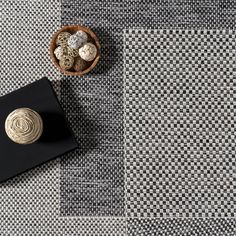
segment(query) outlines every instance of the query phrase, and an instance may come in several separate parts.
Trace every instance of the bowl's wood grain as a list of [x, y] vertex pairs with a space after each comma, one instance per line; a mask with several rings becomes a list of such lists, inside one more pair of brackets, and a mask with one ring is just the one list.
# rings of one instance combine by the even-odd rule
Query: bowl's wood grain
[[[65, 26], [63, 27], [54, 34], [51, 40], [49, 51], [51, 59], [56, 68], [62, 73], [66, 75], [79, 76], [81, 76], [91, 71], [97, 64], [99, 60], [100, 56], [100, 49], [101, 47], [98, 39], [94, 32], [88, 28], [83, 26], [77, 25], [71, 25], [69, 26]], [[62, 32], [68, 32], [72, 34], [76, 33], [76, 32], [80, 30], [81, 30], [87, 33], [88, 35], [88, 41], [96, 45], [96, 46], [98, 50], [97, 55], [93, 61], [87, 63], [87, 67], [85, 70], [81, 71], [66, 70], [62, 69], [59, 65], [59, 62], [57, 58], [55, 57], [54, 52], [57, 46], [56, 43], [57, 36]]]

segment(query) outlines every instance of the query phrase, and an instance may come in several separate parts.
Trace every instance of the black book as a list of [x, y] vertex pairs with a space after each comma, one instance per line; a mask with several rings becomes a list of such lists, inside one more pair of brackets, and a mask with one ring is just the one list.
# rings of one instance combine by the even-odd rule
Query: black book
[[[68, 125], [65, 116], [50, 82], [47, 78], [44, 78], [4, 96], [0, 97], [0, 181], [3, 181], [25, 171], [45, 162], [55, 158], [78, 147], [78, 145], [72, 132]], [[5, 120], [10, 113], [17, 108], [29, 108], [39, 113], [42, 118], [44, 127], [42, 135], [39, 140], [32, 144], [24, 145], [15, 143], [11, 140], [10, 140], [5, 131]]]

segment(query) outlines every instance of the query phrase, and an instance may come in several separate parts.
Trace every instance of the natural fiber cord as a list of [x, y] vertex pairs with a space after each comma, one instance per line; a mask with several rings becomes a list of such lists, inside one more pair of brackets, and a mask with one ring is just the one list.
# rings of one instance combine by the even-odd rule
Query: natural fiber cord
[[38, 140], [42, 134], [43, 128], [43, 123], [41, 118], [39, 114], [36, 112], [28, 108], [21, 108], [15, 110], [11, 113], [8, 116], [5, 123], [5, 130], [9, 138], [13, 141], [19, 144], [30, 144]]

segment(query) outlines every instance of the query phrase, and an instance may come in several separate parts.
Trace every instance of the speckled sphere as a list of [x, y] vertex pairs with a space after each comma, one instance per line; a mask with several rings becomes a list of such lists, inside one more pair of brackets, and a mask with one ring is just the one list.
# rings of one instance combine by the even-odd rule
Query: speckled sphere
[[87, 43], [83, 45], [84, 46], [79, 49], [79, 54], [82, 59], [86, 61], [90, 61], [94, 60], [97, 54], [97, 49], [95, 45], [91, 43]]
[[69, 32], [61, 32], [58, 36], [57, 35], [56, 44], [62, 46], [66, 46], [69, 38], [71, 35]]
[[86, 33], [82, 31], [79, 31], [75, 34], [70, 36], [68, 40], [68, 46], [73, 49], [77, 49], [83, 45], [83, 44], [87, 42], [87, 38], [88, 38]]
[[54, 51], [54, 54], [58, 60], [61, 60], [62, 56], [67, 55], [68, 54], [68, 50], [67, 47], [61, 46], [57, 47]]
[[86, 43], [88, 40], [88, 36], [86, 32], [85, 34], [85, 32], [81, 30], [76, 32], [76, 37], [77, 35], [80, 39], [82, 43]]
[[20, 144], [29, 144], [33, 143], [38, 140], [41, 136], [43, 131], [43, 122], [41, 116], [36, 112], [28, 108], [19, 108], [10, 113], [7, 118], [5, 122], [5, 130], [8, 137], [14, 142]]
[[72, 68], [74, 62], [74, 58], [68, 55], [63, 55], [61, 58], [61, 60], [59, 62], [60, 67], [65, 70], [67, 70], [71, 68]]
[[87, 66], [86, 61], [85, 61], [79, 57], [75, 58], [75, 59], [73, 67], [74, 70], [79, 72], [85, 70]]

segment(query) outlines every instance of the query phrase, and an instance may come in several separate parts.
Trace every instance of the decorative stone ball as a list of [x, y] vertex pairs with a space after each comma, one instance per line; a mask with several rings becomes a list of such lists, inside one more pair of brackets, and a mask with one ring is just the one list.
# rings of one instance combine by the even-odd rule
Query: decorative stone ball
[[79, 54], [82, 59], [86, 61], [90, 61], [94, 60], [97, 54], [97, 49], [95, 45], [91, 43], [87, 43], [83, 45], [84, 46], [79, 49]]
[[76, 60], [75, 61], [73, 66], [74, 70], [80, 72], [78, 71], [82, 71], [87, 67], [86, 62], [87, 61], [85, 61], [79, 57], [78, 57], [74, 59]]
[[66, 70], [70, 69], [73, 65], [74, 61], [74, 58], [68, 55], [63, 55], [61, 58], [61, 60], [59, 62], [60, 67], [65, 70]]
[[67, 47], [61, 46], [57, 47], [54, 51], [54, 53], [57, 59], [60, 60], [61, 60], [61, 59], [63, 55], [67, 55], [68, 54], [68, 50]]
[[77, 49], [83, 45], [83, 44], [87, 42], [87, 39], [88, 37], [86, 33], [82, 31], [79, 31], [75, 34], [70, 36], [68, 40], [68, 46], [73, 49]]
[[67, 47], [68, 52], [67, 52], [69, 56], [74, 57], [78, 57], [79, 55], [79, 50], [78, 49], [74, 49], [69, 47]]
[[82, 43], [86, 43], [88, 41], [88, 37], [87, 33], [83, 32], [85, 31], [80, 30], [76, 32], [76, 34], [80, 39]]
[[71, 35], [69, 32], [61, 32], [57, 37], [56, 44], [62, 46], [66, 46], [69, 38]]
[[41, 136], [43, 131], [43, 122], [41, 116], [36, 112], [28, 108], [19, 108], [10, 113], [7, 118], [5, 122], [5, 130], [7, 135], [10, 139], [16, 143], [21, 144], [29, 144], [33, 143], [38, 140]]

